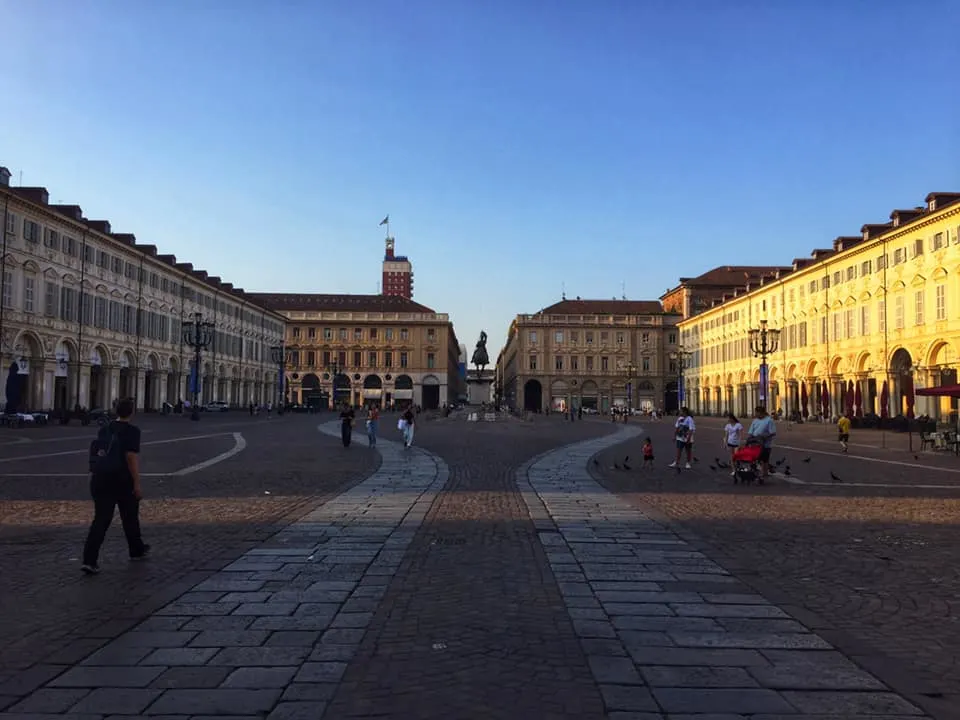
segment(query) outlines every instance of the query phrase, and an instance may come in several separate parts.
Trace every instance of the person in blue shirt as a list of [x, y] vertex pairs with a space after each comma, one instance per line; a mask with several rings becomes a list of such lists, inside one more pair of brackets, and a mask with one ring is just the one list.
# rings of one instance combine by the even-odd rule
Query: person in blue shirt
[[755, 410], [755, 417], [749, 428], [747, 442], [755, 441], [760, 443], [762, 448], [759, 458], [761, 481], [766, 480], [769, 475], [770, 460], [774, 439], [776, 435], [776, 425], [763, 406], [757, 406]]

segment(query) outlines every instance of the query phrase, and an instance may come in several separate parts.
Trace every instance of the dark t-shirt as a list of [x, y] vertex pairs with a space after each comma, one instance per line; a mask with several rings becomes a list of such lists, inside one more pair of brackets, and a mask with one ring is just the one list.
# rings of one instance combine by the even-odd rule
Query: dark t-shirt
[[346, 410], [341, 412], [340, 416], [341, 422], [343, 426], [352, 426], [355, 416], [354, 410]]
[[409, 409], [401, 416], [405, 421], [410, 424], [414, 424], [414, 414]]
[[126, 462], [126, 455], [131, 452], [139, 454], [141, 442], [141, 432], [140, 428], [128, 422], [113, 421], [109, 426], [105, 441], [109, 443], [111, 439], [111, 433], [115, 434], [120, 447], [121, 457], [125, 459], [122, 474], [111, 478], [96, 479], [105, 486], [115, 487], [120, 486], [132, 486], [133, 480]]

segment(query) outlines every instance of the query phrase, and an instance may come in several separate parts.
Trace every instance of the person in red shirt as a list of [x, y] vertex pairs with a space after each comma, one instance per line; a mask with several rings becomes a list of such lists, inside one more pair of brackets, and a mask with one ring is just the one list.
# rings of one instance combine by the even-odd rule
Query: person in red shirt
[[651, 438], [647, 437], [644, 442], [642, 449], [643, 461], [643, 468], [653, 468], [654, 458], [654, 452]]

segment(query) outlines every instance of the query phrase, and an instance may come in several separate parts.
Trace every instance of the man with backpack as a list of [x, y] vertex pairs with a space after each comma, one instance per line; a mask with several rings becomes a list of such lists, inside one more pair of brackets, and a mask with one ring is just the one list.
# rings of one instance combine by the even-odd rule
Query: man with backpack
[[114, 509], [118, 508], [131, 560], [140, 560], [146, 558], [151, 547], [142, 541], [139, 520], [139, 502], [142, 497], [139, 460], [141, 430], [130, 422], [134, 409], [133, 400], [125, 399], [116, 403], [117, 420], [101, 428], [90, 448], [91, 493], [95, 510], [84, 548], [82, 571], [90, 576], [100, 572], [98, 560], [99, 552], [114, 515]]

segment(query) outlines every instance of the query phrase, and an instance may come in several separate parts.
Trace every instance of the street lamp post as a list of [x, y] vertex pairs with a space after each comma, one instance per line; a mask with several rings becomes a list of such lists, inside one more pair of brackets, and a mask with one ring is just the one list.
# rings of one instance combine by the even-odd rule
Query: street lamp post
[[277, 405], [278, 415], [282, 415], [284, 412], [286, 399], [285, 386], [285, 371], [289, 363], [290, 353], [282, 342], [280, 345], [271, 347], [271, 352], [272, 358], [278, 369], [277, 393], [278, 399]]
[[191, 420], [196, 421], [200, 420], [199, 411], [200, 369], [201, 351], [206, 348], [212, 343], [214, 332], [214, 324], [208, 321], [204, 321], [200, 312], [193, 314], [193, 321], [184, 323], [182, 334], [184, 343], [194, 350], [194, 365], [189, 388], [192, 396], [191, 411]]
[[626, 386], [626, 391], [628, 403], [628, 416], [632, 415], [632, 411], [633, 407], [632, 403], [633, 397], [633, 380], [637, 373], [638, 369], [636, 365], [632, 361], [628, 361], [623, 369], [627, 379]]
[[768, 400], [769, 381], [767, 357], [777, 351], [779, 345], [780, 329], [768, 328], [766, 319], [760, 321], [760, 328], [753, 328], [748, 331], [750, 348], [754, 355], [761, 358], [759, 385], [759, 404], [766, 409]]
[[337, 359], [333, 359], [325, 368], [330, 375], [331, 380], [330, 399], [331, 409], [336, 410], [336, 398], [335, 394], [336, 390], [336, 382], [337, 378], [342, 372], [344, 368]]
[[691, 353], [685, 350], [682, 346], [678, 346], [677, 349], [670, 353], [670, 359], [676, 363], [677, 375], [677, 392], [678, 410], [685, 406], [684, 370], [686, 369], [687, 358]]

